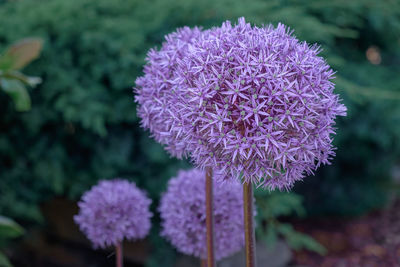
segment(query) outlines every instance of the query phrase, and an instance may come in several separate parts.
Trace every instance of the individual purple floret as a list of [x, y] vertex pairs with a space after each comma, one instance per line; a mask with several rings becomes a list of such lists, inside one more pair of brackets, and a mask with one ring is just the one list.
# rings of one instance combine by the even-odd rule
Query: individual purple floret
[[106, 180], [102, 181], [97, 185], [92, 187], [90, 191], [86, 192], [78, 204], [80, 209], [78, 215], [74, 216], [74, 220], [79, 226], [81, 230], [93, 244], [95, 248], [99, 247], [104, 248], [111, 246], [115, 246], [124, 239], [130, 240], [143, 239], [148, 233], [151, 226], [151, 220], [152, 214], [149, 210], [151, 201], [144, 192], [137, 188], [135, 184], [124, 180], [116, 179], [114, 180]]
[[[169, 181], [167, 191], [162, 197], [159, 209], [162, 221], [162, 235], [168, 240], [182, 253], [195, 256], [204, 259], [206, 258], [206, 214], [205, 173], [197, 169], [185, 171], [180, 171], [177, 177], [173, 178]], [[234, 180], [223, 185], [218, 183], [214, 182], [214, 214], [215, 224], [214, 228], [215, 238], [215, 255], [217, 260], [230, 256], [244, 247], [244, 238], [243, 229], [244, 228], [242, 186], [238, 181]]]
[[182, 60], [186, 55], [188, 46], [193, 40], [199, 36], [201, 32], [199, 28], [192, 29], [184, 27], [171, 34], [166, 36], [166, 40], [159, 51], [152, 49], [147, 54], [147, 63], [144, 68], [145, 76], [137, 78], [135, 91], [136, 95], [135, 100], [138, 104], [138, 115], [141, 119], [142, 128], [149, 129], [156, 141], [164, 145], [167, 151], [179, 158], [183, 156], [187, 156], [186, 146], [187, 142], [183, 139], [183, 135], [180, 129], [182, 125], [181, 119], [183, 114], [173, 114], [174, 106], [179, 101], [181, 88], [177, 87], [173, 82], [175, 76], [174, 72], [178, 61]]

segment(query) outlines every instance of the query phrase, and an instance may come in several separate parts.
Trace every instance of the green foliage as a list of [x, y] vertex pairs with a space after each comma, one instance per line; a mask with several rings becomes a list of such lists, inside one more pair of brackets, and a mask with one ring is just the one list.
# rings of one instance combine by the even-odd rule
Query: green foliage
[[0, 240], [1, 240], [18, 237], [19, 236], [23, 234], [24, 232], [23, 228], [21, 226], [11, 219], [3, 216], [0, 216]]
[[[337, 72], [337, 92], [341, 94], [349, 110], [348, 117], [339, 120], [335, 142], [338, 148], [336, 158], [331, 166], [321, 168], [317, 175], [298, 184], [295, 190], [303, 195], [308, 214], [355, 214], [364, 212], [383, 204], [389, 183], [391, 169], [400, 152], [400, 112], [399, 97], [400, 89], [398, 37], [400, 30], [399, 1], [357, 0], [353, 1], [335, 0], [274, 0], [270, 1], [208, 0], [145, 1], [141, 0], [26, 0], [22, 1], [0, 1], [0, 52], [11, 43], [27, 36], [38, 36], [45, 42], [40, 58], [23, 70], [26, 74], [42, 77], [43, 81], [32, 96], [33, 107], [29, 112], [18, 114], [6, 94], [0, 95], [0, 213], [26, 220], [41, 220], [38, 204], [55, 195], [63, 195], [75, 199], [99, 179], [118, 176], [132, 179], [149, 192], [156, 205], [161, 191], [165, 189], [166, 181], [180, 168], [188, 164], [170, 158], [139, 126], [132, 94], [135, 78], [141, 73], [146, 51], [151, 47], [160, 46], [164, 35], [183, 25], [211, 27], [227, 19], [235, 20], [240, 16], [245, 16], [247, 20], [258, 24], [282, 22], [292, 27], [300, 39], [321, 44], [324, 56]], [[366, 59], [366, 50], [373, 46], [378, 47], [382, 63], [375, 65]], [[282, 234], [288, 231], [285, 227], [278, 232]]]
[[146, 263], [146, 266], [148, 267], [169, 266], [175, 266], [174, 264], [176, 259], [176, 255], [171, 249], [171, 245], [162, 237], [160, 235], [161, 228], [159, 222], [158, 222], [152, 226], [150, 237], [151, 242], [157, 246], [155, 250], [153, 250], [151, 256]]
[[0, 266], [5, 267], [12, 267], [12, 266], [8, 259], [4, 253], [0, 252]]
[[34, 87], [41, 82], [41, 79], [36, 77], [28, 77], [18, 71], [29, 64], [32, 61], [38, 57], [42, 48], [42, 41], [38, 39], [25, 39], [11, 45], [3, 54], [0, 54], [0, 88], [11, 97], [14, 102], [16, 111], [28, 111], [31, 107], [31, 100], [26, 88], [26, 86]]
[[[15, 238], [20, 236], [24, 233], [24, 229], [21, 226], [11, 219], [3, 216], [0, 216], [0, 245], [3, 246], [7, 240], [11, 238]], [[3, 267], [10, 267], [12, 266], [5, 254], [0, 251], [0, 266]]]
[[14, 102], [15, 106], [16, 111], [27, 111], [31, 108], [31, 104], [30, 97], [24, 85], [21, 81], [17, 80], [5, 79], [4, 78], [0, 80], [0, 88], [11, 97]]
[[274, 246], [279, 237], [282, 237], [292, 249], [296, 250], [305, 249], [313, 251], [322, 254], [326, 252], [325, 248], [311, 237], [295, 230], [289, 223], [284, 223], [278, 220], [281, 217], [286, 217], [295, 215], [300, 216], [305, 216], [305, 211], [302, 204], [302, 197], [299, 195], [294, 193], [270, 192], [259, 189], [255, 192], [257, 211], [257, 226], [256, 230], [257, 238], [265, 241], [268, 246]]
[[277, 225], [276, 224], [271, 227], [277, 228], [276, 229], [277, 233], [278, 233], [283, 236], [283, 237], [291, 248], [295, 250], [305, 249], [316, 252], [322, 255], [326, 253], [326, 249], [314, 239], [311, 237], [307, 235], [297, 231], [293, 229], [293, 226], [287, 223], [281, 223]]

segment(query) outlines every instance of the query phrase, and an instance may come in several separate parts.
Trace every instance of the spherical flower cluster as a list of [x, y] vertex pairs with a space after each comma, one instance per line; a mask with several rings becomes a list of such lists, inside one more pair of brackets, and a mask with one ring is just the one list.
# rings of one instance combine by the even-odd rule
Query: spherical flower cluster
[[103, 248], [116, 245], [124, 239], [130, 240], [141, 239], [147, 235], [150, 229], [151, 225], [150, 219], [152, 214], [149, 210], [151, 201], [144, 192], [137, 188], [136, 185], [125, 180], [116, 179], [102, 181], [84, 194], [81, 200], [78, 204], [80, 209], [78, 215], [74, 216], [75, 221], [88, 238], [93, 244], [95, 248], [99, 247]]
[[[285, 25], [260, 27], [252, 26], [241, 18], [236, 26], [227, 21], [218, 27], [196, 33], [185, 45], [184, 53], [179, 54], [172, 65], [164, 64], [164, 71], [172, 74], [165, 78], [163, 85], [152, 84], [154, 91], [168, 83], [167, 95], [175, 94], [175, 97], [155, 96], [151, 101], [164, 103], [165, 107], [164, 113], [170, 114], [168, 119], [161, 119], [154, 123], [152, 127], [164, 127], [160, 135], [179, 137], [167, 140], [180, 148], [184, 155], [190, 155], [195, 165], [201, 168], [211, 166], [222, 171], [227, 179], [234, 177], [242, 178], [246, 181], [262, 185], [270, 189], [288, 189], [298, 180], [311, 173], [322, 164], [328, 164], [334, 154], [331, 136], [334, 132], [335, 117], [346, 115], [346, 107], [340, 103], [338, 95], [334, 94], [334, 85], [331, 81], [334, 77], [334, 72], [319, 54], [321, 49], [315, 45], [310, 46], [305, 42], [300, 42]], [[145, 124], [152, 117], [143, 112], [140, 114]], [[149, 66], [156, 64], [150, 59]]]
[[180, 130], [182, 125], [182, 114], [177, 114], [172, 112], [176, 104], [180, 97], [179, 93], [182, 88], [177, 87], [176, 83], [173, 82], [175, 78], [174, 73], [178, 62], [186, 56], [188, 46], [193, 40], [199, 36], [201, 32], [199, 28], [192, 29], [184, 27], [171, 34], [166, 36], [166, 40], [159, 51], [152, 49], [148, 52], [147, 59], [148, 64], [144, 68], [145, 75], [137, 79], [135, 92], [136, 94], [135, 100], [138, 104], [138, 116], [142, 118], [141, 123], [142, 127], [150, 130], [151, 134], [159, 143], [163, 144], [168, 152], [179, 158], [186, 155], [186, 147], [187, 143], [183, 138], [183, 134]]
[[[169, 182], [167, 191], [162, 197], [159, 209], [161, 214], [162, 224], [162, 235], [167, 239], [182, 253], [195, 256], [201, 258], [206, 258], [206, 210], [205, 175], [204, 171], [196, 169], [185, 171], [180, 171], [176, 177], [172, 178]], [[214, 211], [215, 255], [217, 260], [229, 256], [238, 251], [244, 246], [243, 221], [243, 206], [242, 189], [241, 184], [237, 181], [230, 182], [222, 186], [214, 181]]]

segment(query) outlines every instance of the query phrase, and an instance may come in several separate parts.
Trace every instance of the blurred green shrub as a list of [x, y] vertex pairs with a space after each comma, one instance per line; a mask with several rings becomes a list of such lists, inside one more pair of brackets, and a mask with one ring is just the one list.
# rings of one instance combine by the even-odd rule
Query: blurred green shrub
[[[31, 103], [29, 95], [25, 86], [29, 86], [33, 87], [40, 83], [41, 79], [37, 77], [30, 77], [26, 76], [19, 71], [39, 56], [42, 46], [41, 40], [37, 39], [24, 39], [12, 45], [2, 54], [0, 54], [0, 89], [2, 90], [10, 96], [14, 102], [16, 111], [28, 111], [31, 107]], [[8, 240], [20, 236], [24, 233], [24, 229], [21, 226], [11, 219], [0, 215], [0, 247], [2, 248], [6, 245]], [[0, 266], [7, 267], [12, 267], [12, 265], [5, 254], [0, 250]]]
[[141, 74], [146, 51], [151, 47], [160, 45], [164, 35], [183, 25], [208, 27], [219, 24], [226, 19], [236, 20], [238, 16], [244, 16], [250, 21], [258, 24], [282, 22], [292, 27], [299, 39], [321, 43], [324, 55], [337, 72], [337, 92], [341, 94], [349, 110], [347, 117], [338, 121], [338, 133], [335, 137], [338, 153], [332, 166], [324, 167], [313, 176], [296, 185], [296, 191], [302, 194], [309, 214], [358, 214], [382, 205], [389, 187], [391, 169], [400, 153], [400, 74], [399, 34], [400, 30], [400, 5], [398, 1], [353, 0], [317, 0], [301, 1], [275, 0], [271, 1], [207, 0], [146, 1], [142, 0], [25, 0], [2, 3], [0, 9], [0, 50], [5, 49], [6, 45], [25, 36], [38, 36], [44, 40], [44, 49], [41, 58], [25, 69], [28, 74], [43, 77], [43, 82], [32, 96], [33, 107], [29, 113], [16, 114], [7, 96], [0, 93], [0, 213], [28, 220], [41, 220], [38, 204], [56, 194], [76, 198], [98, 179], [118, 176], [134, 179], [139, 186], [148, 190], [156, 205], [159, 194], [165, 187], [167, 179], [173, 175], [178, 167], [185, 167], [187, 163], [171, 159], [139, 126], [131, 89], [137, 76]]

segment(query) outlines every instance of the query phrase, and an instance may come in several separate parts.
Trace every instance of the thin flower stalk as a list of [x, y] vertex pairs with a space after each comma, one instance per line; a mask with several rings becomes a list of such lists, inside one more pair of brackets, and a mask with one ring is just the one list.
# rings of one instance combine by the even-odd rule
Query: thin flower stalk
[[255, 230], [254, 223], [254, 218], [253, 214], [254, 214], [253, 202], [254, 197], [253, 196], [253, 184], [245, 182], [243, 185], [244, 212], [244, 219], [245, 241], [246, 267], [257, 267], [256, 248]]
[[116, 246], [116, 267], [123, 267], [123, 247], [122, 242], [119, 242]]
[[213, 197], [213, 193], [212, 168], [207, 166], [205, 174], [206, 178], [205, 177], [206, 195], [206, 220], [207, 248], [207, 266], [211, 267], [215, 267], [216, 265], [215, 257], [214, 240], [214, 228]]

